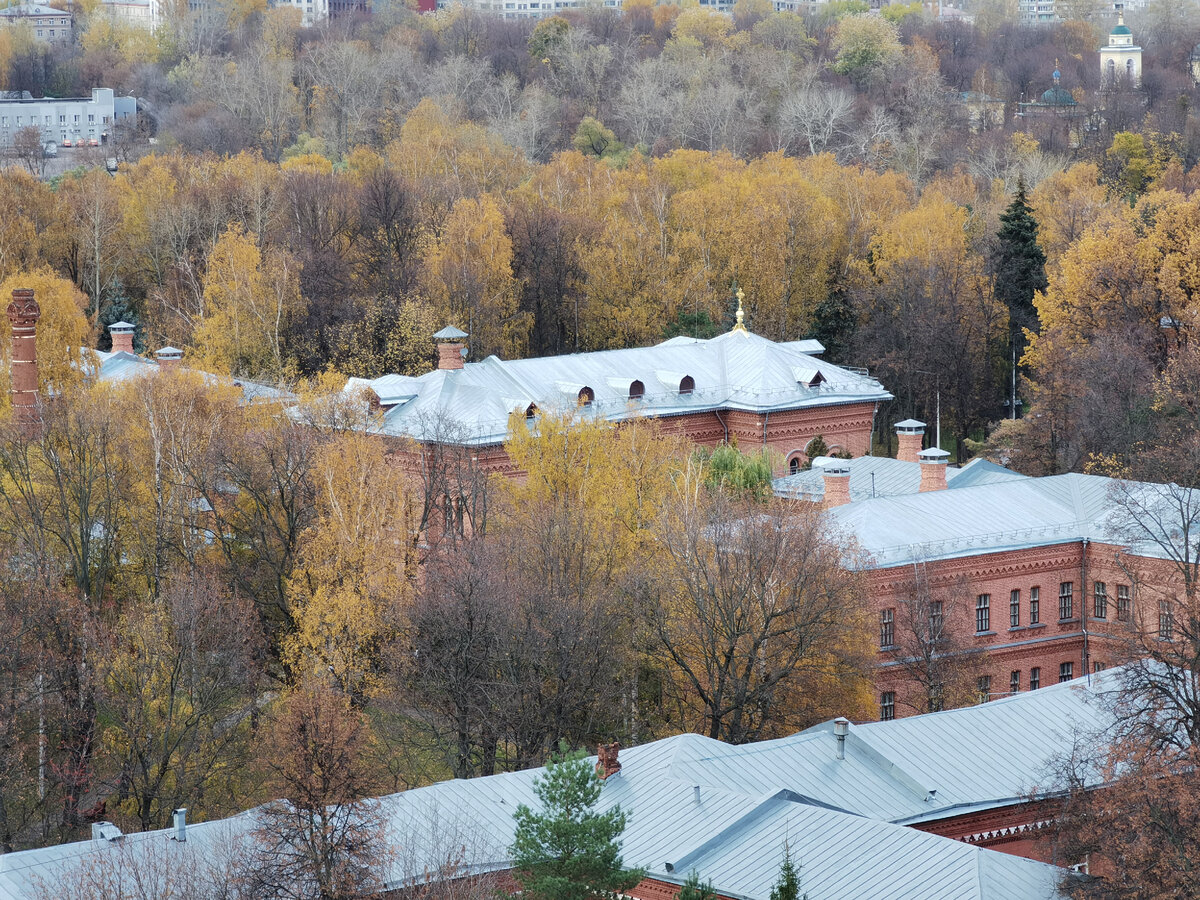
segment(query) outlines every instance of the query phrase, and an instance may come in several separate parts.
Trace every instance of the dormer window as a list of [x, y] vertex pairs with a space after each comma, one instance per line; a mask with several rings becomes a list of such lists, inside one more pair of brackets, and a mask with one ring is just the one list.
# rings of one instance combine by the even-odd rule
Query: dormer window
[[582, 406], [591, 406], [594, 401], [594, 390], [586, 385], [578, 391], [578, 403]]
[[525, 417], [527, 420], [531, 420], [535, 418], [538, 412], [538, 408], [535, 403], [530, 403], [525, 411]]
[[679, 385], [679, 395], [689, 395], [693, 393], [695, 389], [695, 382], [693, 377], [689, 375], [682, 378]]
[[643, 382], [639, 380], [634, 380], [629, 387], [629, 399], [634, 400], [643, 398], [645, 394], [645, 386]]

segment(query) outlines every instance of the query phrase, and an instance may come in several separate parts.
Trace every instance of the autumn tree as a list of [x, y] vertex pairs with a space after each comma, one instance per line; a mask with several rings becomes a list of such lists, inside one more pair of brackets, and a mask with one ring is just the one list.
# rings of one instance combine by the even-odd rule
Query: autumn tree
[[369, 734], [364, 715], [352, 709], [347, 699], [325, 690], [299, 692], [287, 697], [269, 725], [261, 757], [268, 767], [271, 787], [279, 798], [260, 810], [253, 845], [244, 859], [241, 880], [253, 896], [285, 900], [351, 900], [382, 889], [389, 858], [382, 811], [377, 802], [364, 799], [371, 785], [366, 752]]
[[858, 576], [844, 568], [844, 543], [830, 535], [819, 508], [776, 501], [764, 506], [719, 491], [709, 492], [688, 478], [676, 491], [658, 533], [664, 563], [650, 581], [654, 593], [648, 611], [661, 651], [669, 661], [669, 677], [685, 715], [685, 725], [720, 740], [742, 743], [800, 728], [829, 714], [828, 703], [864, 702], [868, 683], [865, 626], [861, 615], [863, 586]]

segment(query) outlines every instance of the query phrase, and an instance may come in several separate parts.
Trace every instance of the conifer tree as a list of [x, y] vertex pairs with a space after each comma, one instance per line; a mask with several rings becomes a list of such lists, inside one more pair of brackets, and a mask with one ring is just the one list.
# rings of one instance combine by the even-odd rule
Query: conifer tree
[[538, 813], [521, 803], [515, 814], [516, 832], [511, 851], [516, 878], [522, 885], [522, 896], [531, 900], [578, 900], [582, 898], [611, 898], [639, 883], [645, 874], [642, 870], [628, 870], [623, 865], [619, 840], [626, 824], [626, 816], [617, 805], [602, 813], [594, 811], [604, 785], [602, 780], [581, 752], [569, 753], [563, 741], [558, 754], [552, 754], [544, 775], [535, 780], [534, 789], [543, 807]]
[[998, 242], [994, 256], [995, 296], [1006, 304], [1010, 312], [1014, 336], [1020, 334], [1020, 328], [1036, 329], [1037, 321], [1033, 301], [1035, 291], [1044, 291], [1048, 284], [1045, 269], [1046, 255], [1037, 241], [1038, 224], [1028, 203], [1024, 182], [1019, 180], [1016, 195], [1006, 211], [1000, 216], [1001, 226], [997, 234]]
[[770, 900], [807, 900], [807, 895], [800, 895], [798, 869], [790, 858], [790, 849], [785, 844], [785, 855], [780, 870], [780, 876], [770, 894]]
[[715, 900], [716, 896], [715, 890], [711, 881], [701, 882], [699, 873], [693, 868], [675, 900]]

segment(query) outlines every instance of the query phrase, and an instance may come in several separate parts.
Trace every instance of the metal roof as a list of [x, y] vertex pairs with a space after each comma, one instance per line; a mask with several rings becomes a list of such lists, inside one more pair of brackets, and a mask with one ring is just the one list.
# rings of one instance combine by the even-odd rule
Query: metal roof
[[982, 472], [960, 489], [867, 498], [828, 510], [831, 516], [871, 559], [871, 567], [882, 568], [922, 561], [1004, 551], [1087, 539], [1125, 543], [1112, 528], [1113, 506], [1109, 495], [1118, 482], [1107, 477], [1073, 474], [1036, 478], [1002, 477], [996, 472]]
[[[748, 332], [730, 332], [709, 340], [677, 337], [651, 347], [604, 351], [510, 361], [491, 356], [479, 362], [466, 362], [461, 370], [436, 370], [415, 378], [389, 374], [377, 379], [350, 379], [345, 388], [349, 391], [370, 387], [389, 408], [377, 426], [382, 434], [410, 436], [422, 440], [443, 439], [451, 428], [457, 442], [479, 445], [497, 444], [506, 440], [510, 414], [527, 410], [531, 404], [541, 411], [565, 411], [579, 417], [618, 421], [647, 416], [669, 416], [719, 409], [762, 412], [891, 399], [891, 395], [865, 373], [823, 362], [811, 354], [824, 350], [817, 341], [776, 343]], [[594, 399], [586, 406], [579, 406], [580, 391], [590, 387]], [[645, 393], [631, 400], [630, 387], [634, 381], [641, 381]], [[690, 375], [695, 389], [681, 394], [681, 381]]]
[[[1051, 758], [1070, 751], [1078, 734], [1095, 732], [1107, 722], [1105, 707], [1094, 700], [1120, 688], [1120, 670], [1108, 670], [1090, 683], [1082, 679], [964, 709], [850, 727], [844, 760], [837, 760], [832, 721], [781, 740], [734, 746], [689, 733], [620, 751], [622, 770], [604, 783], [600, 808], [619, 804], [629, 817], [622, 841], [625, 862], [660, 880], [682, 882], [693, 867], [725, 896], [767, 900], [786, 845], [800, 868], [802, 889], [814, 900], [1052, 900], [1062, 869], [908, 828], [902, 825], [1012, 803], [1045, 782]], [[473, 779], [449, 781], [379, 799], [397, 854], [387, 877], [390, 887], [414, 882], [454, 853], [471, 872], [505, 869], [514, 828], [513, 814], [519, 804], [537, 805], [533, 784], [541, 769]], [[170, 830], [128, 836], [119, 841], [87, 841], [0, 856], [0, 898], [27, 898], [82, 859], [119, 867], [152, 852], [193, 867], [224, 852], [255, 825], [254, 811], [230, 819], [188, 826], [186, 843], [172, 842]]]
[[[114, 383], [146, 376], [153, 376], [163, 371], [160, 362], [122, 351], [92, 351], [95, 362], [91, 372], [97, 381]], [[200, 372], [205, 379], [214, 384], [227, 384], [239, 388], [247, 401], [256, 402], [288, 401], [295, 398], [289, 391], [269, 385], [245, 379], [237, 379]]]
[[[837, 460], [837, 464], [848, 466], [850, 473], [849, 489], [851, 502], [875, 497], [901, 496], [918, 493], [920, 482], [920, 463], [902, 461], [888, 457], [872, 457], [868, 456], [847, 460]], [[773, 485], [775, 495], [782, 497], [820, 501], [824, 495], [824, 480], [822, 472], [831, 458], [819, 457], [814, 460], [812, 469], [775, 479]], [[946, 472], [948, 487], [953, 488], [1027, 478], [1020, 474], [977, 457], [961, 468], [947, 467]]]

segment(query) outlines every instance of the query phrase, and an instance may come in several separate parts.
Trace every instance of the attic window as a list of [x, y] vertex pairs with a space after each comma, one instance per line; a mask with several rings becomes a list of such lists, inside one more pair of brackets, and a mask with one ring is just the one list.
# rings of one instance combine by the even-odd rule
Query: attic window
[[639, 380], [634, 380], [629, 387], [629, 399], [641, 399], [645, 394], [645, 387], [643, 382]]
[[683, 377], [679, 385], [679, 394], [684, 395], [689, 395], [693, 393], [695, 389], [695, 382], [693, 377], [689, 375]]
[[536, 416], [538, 412], [538, 408], [535, 403], [530, 403], [525, 412], [525, 419], [532, 419]]
[[590, 406], [594, 401], [594, 390], [586, 385], [578, 391], [578, 404], [584, 406]]

